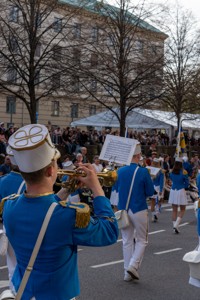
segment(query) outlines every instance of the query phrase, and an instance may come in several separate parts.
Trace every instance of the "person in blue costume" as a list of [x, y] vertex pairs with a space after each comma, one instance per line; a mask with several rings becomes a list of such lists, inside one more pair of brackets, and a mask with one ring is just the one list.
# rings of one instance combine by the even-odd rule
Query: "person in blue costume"
[[192, 164], [188, 161], [188, 157], [185, 153], [183, 157], [182, 156], [183, 162], [183, 167], [187, 172], [189, 177], [192, 177], [193, 173], [193, 171]]
[[9, 195], [16, 193], [20, 194], [21, 193], [25, 190], [25, 182], [24, 180], [14, 159], [14, 155], [13, 155], [11, 150], [9, 146], [8, 146], [6, 150], [8, 155], [11, 162], [11, 172], [5, 176], [4, 175], [0, 181], [0, 200], [1, 202], [2, 198], [6, 197]]
[[92, 246], [97, 246], [97, 247], [110, 245], [116, 242], [118, 237], [118, 226], [111, 207], [110, 202], [105, 196], [96, 174], [90, 164], [81, 166], [79, 170], [85, 173], [85, 177], [80, 175], [78, 179], [93, 191], [94, 199], [94, 207], [95, 217], [90, 217], [90, 212], [89, 208], [86, 204], [72, 203], [66, 200], [60, 201], [67, 192], [64, 188], [59, 191], [58, 195], [54, 195], [53, 190], [53, 185], [56, 179], [58, 170], [57, 161], [59, 155], [58, 151], [52, 143], [46, 126], [38, 124], [30, 124], [19, 129], [9, 138], [8, 142], [11, 148], [22, 175], [26, 183], [26, 191], [21, 195], [2, 200], [1, 204], [3, 212], [3, 223], [5, 227], [8, 238], [15, 252], [17, 263], [12, 280], [16, 294], [28, 263], [43, 221], [48, 209], [53, 202], [58, 202], [52, 216], [35, 262], [28, 282], [21, 299], [23, 300], [32, 299], [42, 300], [46, 299], [51, 300], [67, 300], [72, 299], [80, 294], [77, 260], [77, 245]]
[[156, 168], [159, 169], [158, 174], [154, 177], [152, 179], [155, 191], [153, 196], [151, 198], [151, 206], [152, 222], [157, 222], [159, 209], [155, 209], [157, 205], [158, 207], [162, 204], [160, 202], [163, 197], [164, 186], [164, 182], [165, 176], [164, 178], [164, 173], [161, 168], [161, 162], [159, 159], [155, 158], [154, 158], [152, 162], [151, 166]]
[[[12, 169], [10, 173], [3, 177], [0, 181], [0, 201], [4, 198], [15, 193], [20, 194], [25, 190], [25, 182], [20, 172], [11, 149], [8, 145], [6, 151], [10, 159]], [[6, 290], [5, 292], [8, 297], [8, 293], [12, 294], [11, 290], [13, 289], [12, 280], [11, 282], [12, 278], [16, 265], [16, 258], [12, 247], [10, 243], [8, 241], [6, 257], [8, 269], [9, 284], [10, 290]]]
[[196, 179], [196, 183], [198, 190], [198, 195], [200, 198], [200, 167], [199, 167]]
[[[173, 227], [174, 233], [178, 234], [180, 232], [179, 230], [179, 226], [184, 215], [187, 202], [186, 188], [187, 190], [189, 186], [189, 180], [187, 171], [183, 169], [183, 167], [182, 158], [177, 157], [174, 164], [173, 168], [169, 175], [171, 182], [172, 180], [172, 185], [169, 196], [169, 200], [168, 203], [172, 204], [172, 217]], [[178, 211], [179, 206], [180, 207], [180, 211]]]
[[137, 171], [131, 192], [130, 201], [128, 209], [128, 213], [130, 220], [130, 224], [126, 229], [121, 229], [123, 244], [124, 268], [124, 281], [130, 281], [133, 279], [139, 280], [139, 275], [138, 270], [141, 264], [142, 260], [148, 241], [148, 214], [147, 197], [153, 196], [154, 190], [152, 181], [149, 173], [147, 169], [138, 165], [141, 157], [141, 146], [136, 139], [136, 145], [133, 157], [130, 165], [118, 168], [118, 177], [116, 182], [113, 188], [113, 193], [120, 198], [116, 207], [121, 210], [126, 208], [126, 204], [130, 190], [132, 179], [137, 167]]
[[[199, 267], [196, 267], [196, 269], [192, 268], [190, 268], [190, 272], [189, 283], [190, 284], [196, 287], [200, 288], [200, 272], [198, 271], [198, 273], [199, 276], [197, 276], [197, 270], [200, 270], [199, 269]], [[200, 201], [199, 199], [197, 206], [197, 227], [198, 241], [198, 245], [196, 249], [199, 251], [200, 251]], [[199, 265], [197, 264], [196, 264], [197, 266]], [[194, 271], [195, 269], [195, 273]]]

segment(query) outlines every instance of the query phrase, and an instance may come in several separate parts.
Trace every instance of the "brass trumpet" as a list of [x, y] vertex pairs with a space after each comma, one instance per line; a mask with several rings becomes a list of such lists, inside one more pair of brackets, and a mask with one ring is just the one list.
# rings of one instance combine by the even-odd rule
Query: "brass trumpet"
[[[109, 187], [110, 187], [114, 184], [117, 179], [117, 174], [116, 170], [106, 170], [108, 171], [96, 173], [99, 180], [102, 186]], [[76, 178], [80, 176], [85, 177], [86, 175], [86, 173], [81, 171], [73, 170], [68, 170], [60, 169], [57, 171], [57, 175], [60, 176], [66, 175], [69, 176], [69, 179], [66, 183], [69, 186], [71, 183], [73, 186], [74, 182], [78, 179]], [[65, 184], [65, 182], [64, 181], [63, 184], [64, 186]]]

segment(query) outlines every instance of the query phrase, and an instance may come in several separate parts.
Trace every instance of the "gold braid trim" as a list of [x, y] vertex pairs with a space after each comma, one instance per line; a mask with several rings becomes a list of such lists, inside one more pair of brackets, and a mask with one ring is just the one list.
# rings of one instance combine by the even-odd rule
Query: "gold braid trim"
[[3, 211], [4, 203], [8, 200], [13, 200], [19, 197], [19, 195], [17, 194], [12, 194], [8, 196], [3, 198], [2, 199], [0, 203], [0, 215], [2, 215]]
[[67, 207], [72, 208], [76, 210], [76, 220], [75, 227], [79, 228], [83, 228], [87, 227], [90, 221], [90, 210], [89, 206], [85, 203], [77, 202], [79, 203], [72, 202], [68, 202], [65, 200], [63, 201], [59, 201], [59, 204], [64, 207]]

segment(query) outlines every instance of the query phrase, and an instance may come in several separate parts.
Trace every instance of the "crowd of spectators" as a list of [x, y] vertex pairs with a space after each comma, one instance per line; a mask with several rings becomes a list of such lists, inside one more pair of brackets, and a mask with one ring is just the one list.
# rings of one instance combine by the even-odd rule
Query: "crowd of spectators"
[[[105, 140], [107, 134], [119, 135], [119, 129], [108, 129], [98, 130], [94, 129], [88, 130], [83, 130], [79, 128], [69, 127], [62, 128], [58, 126], [52, 126], [50, 122], [47, 125], [50, 135], [54, 144], [61, 146], [65, 149], [65, 154], [74, 155], [80, 151], [81, 147], [86, 147], [90, 145], [98, 145], [102, 146]], [[142, 146], [149, 146], [151, 149], [151, 145], [154, 143], [158, 146], [165, 146], [176, 145], [177, 141], [176, 137], [172, 138], [171, 140], [166, 132], [160, 130], [158, 131], [154, 130], [144, 131], [129, 130], [126, 135], [127, 137], [132, 138], [139, 140]], [[10, 128], [5, 128], [3, 121], [0, 125], [0, 155], [6, 156], [6, 147], [7, 141], [9, 137], [12, 133], [18, 129], [18, 128], [13, 125], [8, 127]], [[200, 145], [200, 139], [196, 139], [186, 134], [185, 135], [186, 144], [192, 146], [196, 145]]]

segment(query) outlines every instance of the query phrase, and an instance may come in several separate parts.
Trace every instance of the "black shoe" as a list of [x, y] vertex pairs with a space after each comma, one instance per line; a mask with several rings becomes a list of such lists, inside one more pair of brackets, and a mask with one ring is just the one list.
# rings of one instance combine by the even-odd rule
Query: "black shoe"
[[176, 228], [172, 228], [174, 229], [174, 233], [179, 234], [180, 233], [178, 229]]
[[158, 220], [158, 219], [157, 215], [154, 215], [154, 222], [157, 222]]

